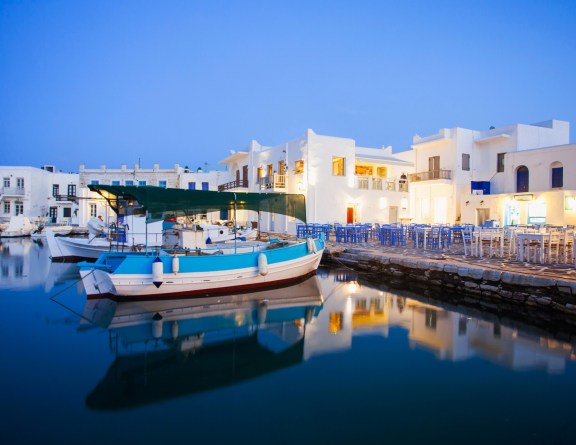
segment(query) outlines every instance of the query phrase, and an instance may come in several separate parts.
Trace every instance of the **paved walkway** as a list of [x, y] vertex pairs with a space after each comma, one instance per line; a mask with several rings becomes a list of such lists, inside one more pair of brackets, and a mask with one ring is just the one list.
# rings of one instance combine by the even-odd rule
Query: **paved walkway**
[[341, 243], [331, 240], [326, 243], [327, 249], [330, 253], [343, 252], [365, 252], [374, 255], [380, 255], [384, 258], [405, 258], [424, 259], [441, 262], [444, 264], [467, 265], [504, 272], [509, 272], [555, 279], [576, 281], [576, 269], [573, 264], [552, 264], [524, 263], [511, 258], [493, 258], [464, 256], [463, 248], [459, 245], [452, 245], [450, 249], [418, 249], [410, 247], [395, 247], [381, 246], [378, 240], [371, 240], [366, 243]]

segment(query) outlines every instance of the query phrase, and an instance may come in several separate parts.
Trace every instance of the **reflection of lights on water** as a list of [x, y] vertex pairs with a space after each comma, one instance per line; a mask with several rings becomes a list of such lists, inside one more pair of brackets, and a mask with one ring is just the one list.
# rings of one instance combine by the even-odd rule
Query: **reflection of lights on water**
[[351, 281], [346, 284], [346, 288], [349, 293], [353, 294], [359, 291], [359, 284], [355, 281]]

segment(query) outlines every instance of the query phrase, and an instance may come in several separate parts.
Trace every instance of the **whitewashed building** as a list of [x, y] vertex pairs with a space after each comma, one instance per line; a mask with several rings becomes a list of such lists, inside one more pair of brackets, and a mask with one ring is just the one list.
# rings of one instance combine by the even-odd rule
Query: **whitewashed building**
[[56, 171], [55, 166], [46, 166], [39, 168], [24, 166], [0, 166], [0, 174], [2, 178], [2, 187], [0, 191], [0, 222], [8, 222], [11, 216], [23, 215], [34, 221], [41, 223], [66, 224], [78, 224], [78, 207], [77, 193], [79, 182], [79, 176], [75, 173], [67, 173]]
[[[409, 220], [409, 197], [407, 183], [401, 178], [402, 174], [410, 172], [413, 166], [406, 155], [393, 155], [391, 147], [377, 149], [358, 147], [353, 139], [319, 135], [309, 129], [303, 136], [278, 146], [264, 146], [255, 141], [251, 142], [246, 150], [235, 152], [220, 162], [228, 167], [228, 180], [220, 186], [220, 190], [264, 192], [299, 193], [305, 194], [308, 221], [319, 223], [349, 223], [354, 222], [385, 223]], [[262, 230], [295, 233], [297, 220], [266, 213], [260, 220]]]
[[[107, 204], [97, 193], [90, 192], [87, 186], [91, 184], [133, 186], [152, 186], [166, 188], [177, 188], [197, 190], [217, 190], [220, 176], [224, 172], [214, 171], [205, 172], [200, 168], [194, 171], [176, 164], [171, 168], [164, 169], [160, 168], [160, 164], [154, 163], [152, 169], [141, 168], [139, 164], [134, 164], [132, 168], [128, 168], [126, 164], [122, 164], [120, 169], [110, 168], [103, 164], [97, 169], [87, 169], [84, 164], [80, 164], [80, 188], [82, 199], [80, 214], [81, 225], [85, 225], [89, 219], [93, 217], [102, 216], [106, 221], [113, 222], [116, 218]], [[198, 219], [218, 219], [220, 215], [215, 213], [197, 215]]]
[[576, 192], [576, 147], [569, 143], [569, 122], [553, 120], [531, 125], [517, 124], [481, 131], [460, 128], [442, 129], [436, 134], [425, 137], [415, 136], [412, 144], [415, 172], [410, 175], [411, 210], [413, 221], [425, 223], [463, 223], [482, 224], [491, 220], [500, 225], [517, 224], [546, 224], [563, 225], [576, 223], [574, 199]]

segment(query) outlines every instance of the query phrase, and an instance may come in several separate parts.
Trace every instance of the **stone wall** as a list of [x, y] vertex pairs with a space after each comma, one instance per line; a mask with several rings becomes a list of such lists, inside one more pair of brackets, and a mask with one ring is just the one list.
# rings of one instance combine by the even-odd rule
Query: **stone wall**
[[389, 257], [356, 251], [352, 252], [325, 251], [323, 262], [349, 267], [363, 274], [362, 279], [377, 283], [384, 283], [392, 287], [398, 287], [433, 291], [437, 298], [444, 295], [453, 302], [460, 302], [482, 307], [493, 312], [522, 315], [529, 318], [539, 317], [546, 321], [558, 320], [576, 326], [576, 281], [570, 281], [516, 273], [459, 263], [450, 259], [437, 259], [398, 257]]

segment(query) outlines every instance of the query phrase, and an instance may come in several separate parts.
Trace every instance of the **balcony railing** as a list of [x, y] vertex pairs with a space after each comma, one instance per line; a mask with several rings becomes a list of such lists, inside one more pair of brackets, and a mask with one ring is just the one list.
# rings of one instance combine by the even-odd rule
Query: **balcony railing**
[[426, 181], [433, 180], [443, 179], [450, 180], [451, 178], [451, 170], [434, 170], [430, 171], [427, 171], [415, 173], [409, 175], [409, 180], [412, 182]]
[[247, 179], [243, 179], [241, 180], [237, 180], [226, 183], [218, 186], [218, 191], [224, 191], [232, 189], [243, 188], [248, 188], [248, 181]]
[[77, 196], [75, 195], [53, 195], [56, 201], [67, 202], [72, 202], [77, 200]]
[[25, 189], [21, 187], [4, 187], [1, 189], [1, 194], [5, 195], [14, 196], [24, 196], [25, 194]]
[[286, 175], [274, 174], [274, 175], [258, 178], [258, 183], [261, 189], [286, 189]]
[[356, 188], [363, 190], [389, 191], [393, 191], [408, 192], [408, 183], [404, 180], [397, 181], [394, 179], [382, 177], [374, 177], [358, 175], [356, 177]]

